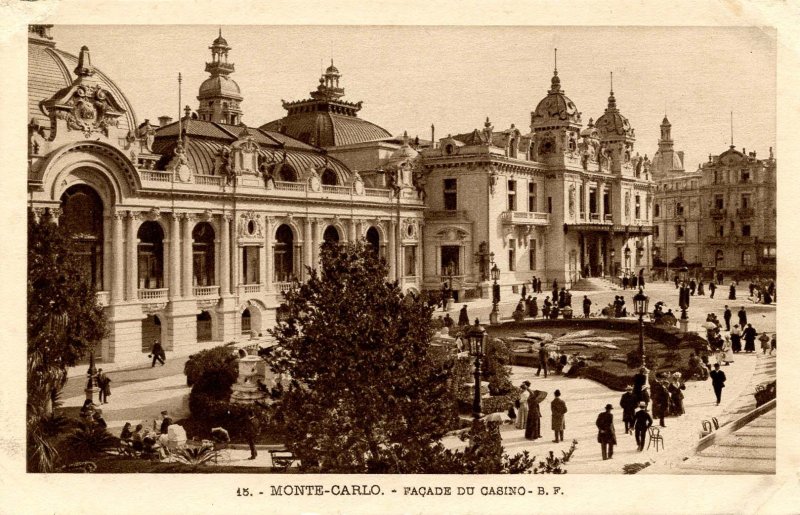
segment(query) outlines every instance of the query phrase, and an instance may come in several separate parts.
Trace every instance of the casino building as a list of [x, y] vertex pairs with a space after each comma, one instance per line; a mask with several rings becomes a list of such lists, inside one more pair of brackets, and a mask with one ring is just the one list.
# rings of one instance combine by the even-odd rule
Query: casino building
[[653, 186], [649, 160], [634, 153], [634, 130], [619, 108], [613, 87], [604, 113], [584, 125], [581, 112], [563, 90], [556, 70], [548, 90], [531, 113], [530, 133], [515, 126], [496, 131], [487, 117], [482, 128], [429, 141], [398, 137], [358, 116], [363, 103], [346, 101], [339, 70], [331, 63], [307, 99], [282, 103], [287, 116], [264, 124], [246, 126], [246, 94], [236, 84], [232, 48], [220, 33], [209, 48], [208, 77], [198, 88], [196, 108], [187, 106], [179, 121], [162, 115], [156, 124], [138, 119], [123, 91], [91, 61], [90, 49], [82, 47], [76, 56], [57, 47], [50, 25], [29, 27], [29, 70], [28, 181], [29, 207], [35, 217], [49, 217], [73, 237], [83, 262], [85, 279], [93, 283], [109, 321], [110, 333], [96, 353], [105, 361], [136, 361], [158, 337], [168, 350], [194, 350], [200, 342], [227, 342], [266, 333], [278, 316], [283, 291], [317, 264], [322, 242], [364, 240], [389, 262], [389, 277], [407, 291], [439, 290], [444, 282], [451, 283], [457, 300], [489, 296], [491, 266], [498, 266], [503, 295], [514, 293], [535, 274], [548, 284], [573, 285], [584, 276], [606, 277], [650, 268]]

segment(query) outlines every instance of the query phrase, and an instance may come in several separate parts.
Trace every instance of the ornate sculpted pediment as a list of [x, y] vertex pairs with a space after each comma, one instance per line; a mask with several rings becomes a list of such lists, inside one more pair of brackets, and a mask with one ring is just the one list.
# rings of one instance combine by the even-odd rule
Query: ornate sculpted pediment
[[252, 211], [248, 211], [240, 214], [240, 218], [238, 222], [238, 227], [237, 232], [239, 240], [263, 241], [264, 239], [262, 216]]
[[66, 120], [67, 130], [79, 130], [88, 138], [93, 133], [99, 132], [107, 136], [109, 127], [117, 127], [120, 116], [125, 113], [125, 109], [112, 93], [98, 84], [85, 83], [81, 76], [72, 85], [59, 91], [50, 99], [42, 103], [42, 109], [50, 118], [54, 126], [56, 119]]
[[232, 143], [230, 151], [232, 165], [237, 175], [246, 174], [259, 175], [259, 145], [246, 127], [240, 136], [238, 140]]

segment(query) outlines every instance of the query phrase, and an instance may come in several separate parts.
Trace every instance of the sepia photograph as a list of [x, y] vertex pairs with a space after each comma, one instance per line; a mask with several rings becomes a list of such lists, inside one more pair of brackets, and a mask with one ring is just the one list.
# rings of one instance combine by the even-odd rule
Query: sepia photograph
[[[776, 33], [748, 28], [648, 28], [145, 26], [30, 25], [28, 31], [28, 365], [27, 461], [29, 472], [221, 472], [449, 474], [543, 473], [548, 474], [775, 474], [776, 457], [776, 172]], [[530, 52], [508, 52], [512, 41]]]

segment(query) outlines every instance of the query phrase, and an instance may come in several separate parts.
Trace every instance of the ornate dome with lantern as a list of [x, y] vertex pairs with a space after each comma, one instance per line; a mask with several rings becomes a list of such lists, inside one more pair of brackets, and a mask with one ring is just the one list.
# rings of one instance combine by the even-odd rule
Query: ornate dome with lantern
[[597, 129], [601, 138], [604, 139], [625, 138], [630, 139], [634, 139], [634, 131], [627, 118], [622, 115], [617, 107], [613, 89], [613, 83], [608, 101], [608, 105], [604, 113], [595, 123]]
[[283, 101], [282, 105], [287, 111], [287, 116], [263, 125], [262, 129], [284, 133], [305, 143], [321, 147], [341, 146], [391, 138], [391, 134], [380, 126], [357, 117], [357, 113], [362, 109], [362, 102], [353, 103], [343, 100], [344, 88], [339, 85], [341, 75], [331, 59], [331, 64], [320, 78], [316, 91], [311, 92], [309, 99], [291, 102]]
[[555, 69], [554, 74], [551, 80], [551, 87], [546, 97], [541, 100], [531, 114], [531, 125], [537, 127], [568, 124], [581, 124], [581, 114], [577, 109], [576, 105], [566, 96], [561, 88], [561, 84], [557, 69]]

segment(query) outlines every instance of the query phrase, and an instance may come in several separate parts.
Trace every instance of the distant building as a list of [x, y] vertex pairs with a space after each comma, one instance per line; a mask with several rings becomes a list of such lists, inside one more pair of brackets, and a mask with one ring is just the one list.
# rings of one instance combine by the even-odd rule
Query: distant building
[[656, 198], [654, 208], [654, 263], [657, 269], [669, 275], [668, 270], [688, 266], [693, 268], [695, 274], [709, 276], [720, 272], [731, 277], [771, 276], [775, 274], [776, 254], [776, 164], [771, 147], [769, 159], [757, 159], [755, 152], [746, 153], [735, 150], [734, 145], [718, 156], [712, 156], [694, 172], [683, 172], [682, 152], [673, 152], [669, 121], [665, 117], [661, 127], [662, 136], [653, 163], [654, 178], [656, 182]]

